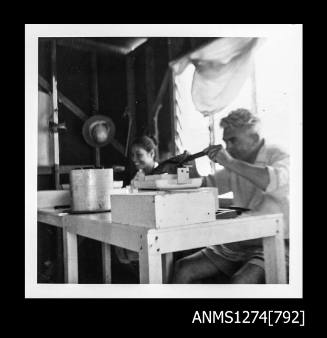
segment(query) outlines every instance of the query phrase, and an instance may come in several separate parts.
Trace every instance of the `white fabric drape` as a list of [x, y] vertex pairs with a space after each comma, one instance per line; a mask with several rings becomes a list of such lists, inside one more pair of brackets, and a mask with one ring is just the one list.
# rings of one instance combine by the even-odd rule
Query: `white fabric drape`
[[201, 49], [194, 52], [172, 64], [173, 71], [177, 74], [181, 74], [189, 63], [193, 63], [195, 67], [192, 86], [192, 97], [195, 108], [205, 116], [217, 113], [225, 108], [237, 95], [245, 82], [251, 71], [253, 63], [253, 52], [263, 40], [258, 38], [220, 38]]

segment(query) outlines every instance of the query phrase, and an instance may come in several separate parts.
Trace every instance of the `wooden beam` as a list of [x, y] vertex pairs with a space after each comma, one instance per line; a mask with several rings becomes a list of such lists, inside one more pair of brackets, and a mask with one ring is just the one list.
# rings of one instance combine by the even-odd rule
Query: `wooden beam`
[[64, 282], [67, 283], [78, 284], [78, 248], [77, 235], [73, 233], [68, 232], [65, 227], [63, 230], [63, 246], [64, 268]]
[[94, 51], [91, 55], [91, 97], [92, 105], [91, 103], [92, 109], [92, 114], [98, 114], [99, 110], [98, 85], [98, 71], [97, 60], [97, 56], [95, 52]]
[[147, 44], [145, 51], [145, 77], [146, 87], [147, 101], [148, 123], [148, 128], [151, 133], [154, 133], [153, 118], [153, 106], [155, 99], [155, 85], [154, 76], [155, 72], [154, 65], [154, 55], [152, 46], [148, 45]]
[[114, 148], [122, 154], [124, 155], [124, 151], [125, 149], [123, 145], [115, 139], [112, 139], [110, 143]]
[[[87, 169], [85, 168], [91, 168], [89, 169], [96, 167], [93, 165], [85, 165], [81, 164], [79, 165], [60, 165], [59, 170], [60, 174], [68, 174], [71, 170], [81, 168]], [[52, 166], [38, 166], [37, 173], [39, 175], [46, 175], [53, 174], [54, 172], [54, 167]]]
[[171, 124], [170, 122], [171, 129], [170, 127], [171, 135], [171, 147], [170, 151], [172, 152], [172, 155], [176, 155], [177, 151], [175, 135], [176, 133], [176, 121], [175, 117], [176, 111], [176, 98], [175, 83], [174, 74], [172, 70], [173, 69], [170, 69], [169, 76], [169, 92], [170, 112], [170, 118]]
[[[61, 103], [83, 121], [87, 120], [88, 118], [87, 114], [86, 114], [75, 104], [69, 99], [65, 96], [59, 91], [58, 92], [58, 99], [60, 103]], [[51, 88], [48, 82], [40, 75], [38, 77], [39, 85], [44, 89], [51, 95], [52, 95], [52, 93]]]
[[41, 191], [37, 191], [37, 209], [49, 207], [53, 208], [54, 206], [69, 205], [71, 204], [70, 197], [70, 192], [66, 190], [39, 190]]
[[110, 244], [105, 243], [101, 243], [102, 251], [102, 263], [103, 279], [103, 283], [107, 284], [111, 284], [112, 283], [111, 272], [111, 248]]
[[[88, 119], [88, 115], [84, 113], [81, 109], [59, 91], [58, 94], [59, 98], [59, 102], [60, 102], [64, 105], [77, 116], [82, 120], [84, 121]], [[118, 141], [116, 139], [112, 139], [110, 143], [114, 148], [122, 154], [124, 155], [124, 151], [125, 149], [123, 145]], [[51, 95], [51, 91], [50, 86], [46, 80], [40, 75], [39, 76], [39, 85], [43, 88]]]
[[[57, 78], [56, 55], [56, 40], [53, 40], [51, 47], [51, 59], [52, 93], [52, 106], [53, 110], [52, 121], [55, 125], [59, 123], [58, 112], [58, 103], [57, 82]], [[55, 186], [57, 190], [61, 189], [60, 185], [59, 162], [59, 132], [53, 132], [54, 152], [54, 158], [55, 180]]]
[[169, 69], [167, 69], [162, 82], [158, 93], [150, 113], [151, 119], [151, 130], [153, 131], [156, 138], [159, 143], [159, 135], [158, 120], [158, 116], [160, 111], [162, 107], [162, 103], [164, 95], [167, 89], [169, 82]]
[[[75, 38], [58, 38], [57, 40], [59, 45], [72, 48], [77, 50], [81, 50], [87, 52], [91, 52], [108, 53], [113, 54], [119, 56], [125, 56], [134, 51], [141, 45], [146, 42], [149, 38], [134, 38], [127, 46], [123, 46], [113, 45], [109, 43], [97, 41], [85, 38], [79, 38], [73, 37]], [[44, 41], [51, 40], [47, 38], [43, 38]]]
[[169, 81], [169, 75], [170, 71], [169, 67], [166, 71], [162, 82], [158, 93], [152, 108], [152, 116], [158, 110], [158, 106], [161, 104], [165, 93], [168, 87]]
[[[91, 55], [91, 99], [92, 113], [93, 115], [97, 115], [99, 111], [98, 87], [98, 75], [97, 60], [97, 56], [95, 52], [94, 51]], [[99, 168], [101, 164], [101, 156], [100, 147], [95, 147], [94, 153], [95, 159], [95, 164], [97, 168]]]
[[60, 38], [62, 39], [58, 39], [58, 44], [62, 46], [70, 47], [75, 49], [80, 50], [91, 52], [109, 53], [121, 56], [124, 56], [128, 54], [131, 50], [127, 48], [106, 43], [91, 40], [83, 38]]
[[134, 55], [129, 55], [126, 59], [126, 70], [127, 92], [127, 99], [128, 105], [127, 112], [129, 119], [129, 125], [127, 138], [125, 150], [125, 156], [127, 156], [129, 151], [130, 147], [131, 140], [133, 140], [135, 136], [136, 130], [136, 126], [135, 117], [136, 113], [135, 102], [135, 85], [134, 62]]

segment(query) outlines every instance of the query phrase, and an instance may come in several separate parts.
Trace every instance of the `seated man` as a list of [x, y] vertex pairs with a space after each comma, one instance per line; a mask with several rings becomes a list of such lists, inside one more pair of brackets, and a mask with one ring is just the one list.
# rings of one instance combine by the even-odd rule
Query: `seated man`
[[[203, 178], [203, 186], [217, 186], [220, 195], [232, 191], [234, 195], [234, 206], [250, 209], [252, 214], [284, 213], [284, 226], [285, 250], [288, 257], [288, 249], [289, 181], [289, 155], [276, 146], [268, 145], [260, 135], [258, 118], [245, 109], [239, 109], [231, 112], [227, 117], [222, 119], [220, 125], [224, 129], [223, 138], [226, 144], [226, 149], [220, 146], [208, 146], [207, 151], [210, 159], [222, 165], [224, 169], [218, 171], [214, 174]], [[201, 279], [218, 277], [218, 282], [227, 280], [231, 283], [250, 284], [265, 282], [264, 261], [262, 239], [251, 240], [207, 247], [191, 255], [176, 261], [172, 283], [199, 283]]]

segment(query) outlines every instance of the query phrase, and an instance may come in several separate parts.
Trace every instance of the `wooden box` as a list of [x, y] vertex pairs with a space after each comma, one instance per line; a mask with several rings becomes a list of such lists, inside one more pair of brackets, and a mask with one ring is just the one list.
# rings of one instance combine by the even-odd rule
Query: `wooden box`
[[198, 189], [163, 191], [140, 191], [136, 193], [126, 194], [117, 194], [111, 195], [111, 203], [112, 221], [115, 223], [144, 226], [150, 228], [161, 228], [198, 223], [215, 221], [215, 212], [218, 207], [217, 188], [200, 188]]

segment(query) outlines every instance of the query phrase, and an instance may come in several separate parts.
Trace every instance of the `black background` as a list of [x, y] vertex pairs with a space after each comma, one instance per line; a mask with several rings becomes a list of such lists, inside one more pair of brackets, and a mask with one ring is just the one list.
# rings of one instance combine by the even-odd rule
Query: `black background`
[[[68, 331], [75, 332], [79, 329], [92, 329], [92, 336], [96, 334], [98, 329], [104, 329], [108, 335], [124, 335], [125, 330], [131, 330], [133, 335], [142, 336], [147, 332], [153, 336], [159, 336], [164, 331], [169, 331], [173, 336], [177, 328], [191, 328], [195, 334], [201, 334], [201, 328], [211, 328], [218, 332], [223, 326], [219, 324], [192, 324], [194, 312], [205, 310], [210, 311], [230, 310], [235, 311], [250, 310], [299, 310], [305, 310], [305, 328], [312, 328], [322, 323], [322, 317], [325, 312], [323, 308], [319, 309], [318, 303], [324, 304], [322, 299], [324, 292], [317, 292], [321, 284], [323, 285], [323, 268], [316, 263], [325, 265], [323, 261], [317, 262], [317, 258], [312, 257], [315, 252], [317, 240], [317, 228], [323, 226], [323, 221], [314, 219], [315, 215], [319, 217], [323, 213], [313, 213], [309, 210], [318, 210], [309, 204], [314, 203], [309, 185], [303, 184], [303, 205], [305, 205], [303, 212], [303, 258], [303, 284], [304, 290], [303, 299], [25, 299], [23, 281], [25, 272], [23, 268], [19, 279], [7, 273], [4, 278], [7, 283], [12, 284], [18, 280], [19, 287], [15, 287], [13, 295], [18, 296], [23, 304], [10, 312], [19, 326], [19, 318], [29, 316], [29, 325], [37, 330], [41, 328], [44, 334], [57, 332], [65, 336]], [[21, 237], [20, 245], [14, 244], [11, 249], [18, 253], [18, 257], [10, 262], [16, 267], [19, 261], [24, 268], [24, 242], [23, 230], [20, 231]], [[16, 169], [19, 173], [13, 173], [17, 179], [23, 177], [21, 169], [24, 165], [24, 155], [18, 156], [18, 147], [15, 151], [15, 166], [11, 169]], [[233, 327], [242, 329], [266, 326], [257, 322], [256, 325], [226, 324], [223, 327]], [[20, 124], [20, 132], [15, 134], [21, 137], [18, 143], [22, 151], [24, 142], [24, 124]], [[315, 169], [308, 163], [303, 169], [303, 173], [309, 177], [308, 171]], [[25, 61], [20, 56], [16, 69]], [[304, 132], [303, 140], [304, 144], [309, 140]], [[20, 47], [18, 56], [25, 52]], [[20, 112], [20, 121], [24, 120], [23, 114]], [[19, 111], [24, 111], [23, 103]], [[22, 84], [21, 92], [23, 96], [23, 88]], [[23, 179], [20, 185], [24, 186]], [[24, 71], [23, 66], [20, 72]], [[303, 119], [307, 123], [308, 119]]]

